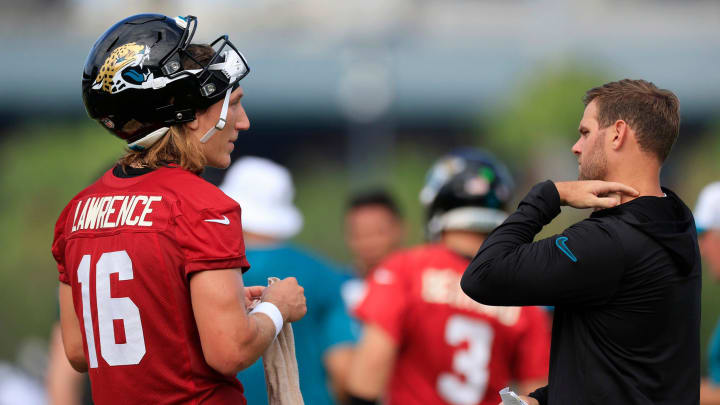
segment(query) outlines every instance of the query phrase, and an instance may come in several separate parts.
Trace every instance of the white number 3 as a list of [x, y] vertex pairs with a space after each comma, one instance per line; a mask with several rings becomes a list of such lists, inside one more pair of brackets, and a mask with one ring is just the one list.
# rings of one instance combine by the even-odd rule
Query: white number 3
[[[146, 350], [139, 310], [130, 298], [126, 297], [118, 298], [111, 297], [110, 284], [110, 275], [117, 272], [120, 281], [133, 279], [133, 273], [132, 262], [126, 251], [117, 251], [102, 254], [96, 265], [96, 291], [97, 313], [100, 344], [100, 352], [103, 358], [110, 366], [129, 365], [138, 364], [145, 355]], [[89, 364], [92, 369], [98, 367], [90, 301], [90, 277], [91, 255], [84, 255], [77, 270], [78, 280], [81, 286], [83, 320], [88, 349]], [[123, 320], [126, 343], [116, 343], [113, 320]]]
[[[461, 315], [452, 315], [447, 322], [445, 332], [445, 341], [452, 346], [456, 346], [467, 340], [469, 349], [458, 351], [454, 354], [452, 364], [453, 373], [440, 373], [437, 382], [438, 393], [448, 402], [455, 405], [471, 405], [479, 403], [485, 395], [489, 376], [489, 372], [487, 368], [490, 359], [493, 334], [492, 328], [482, 321]], [[464, 379], [460, 378], [457, 374], [464, 375]]]

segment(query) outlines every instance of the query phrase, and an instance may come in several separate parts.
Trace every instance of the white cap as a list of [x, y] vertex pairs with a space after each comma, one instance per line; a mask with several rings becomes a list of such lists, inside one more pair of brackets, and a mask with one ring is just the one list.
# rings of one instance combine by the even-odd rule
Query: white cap
[[713, 229], [720, 229], [720, 182], [715, 182], [706, 186], [699, 195], [697, 204], [694, 212], [695, 222], [699, 233], [706, 230]]
[[239, 203], [242, 211], [242, 227], [246, 231], [279, 239], [287, 239], [297, 234], [302, 227], [303, 219], [299, 211], [293, 204], [294, 190], [291, 175], [287, 169], [267, 159], [256, 157], [244, 157], [237, 161], [229, 168], [220, 188], [227, 195]]

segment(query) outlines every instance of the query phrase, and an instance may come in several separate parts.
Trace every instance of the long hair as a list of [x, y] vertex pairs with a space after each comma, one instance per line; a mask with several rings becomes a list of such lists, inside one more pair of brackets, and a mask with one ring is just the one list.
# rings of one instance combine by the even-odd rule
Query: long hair
[[141, 151], [136, 151], [127, 149], [125, 155], [120, 158], [117, 163], [124, 167], [132, 166], [135, 167], [140, 166], [155, 169], [173, 163], [191, 172], [198, 174], [202, 173], [206, 164], [206, 159], [201, 149], [200, 143], [185, 134], [186, 133], [180, 124], [170, 127], [167, 133], [158, 141], [149, 148]]
[[[163, 137], [149, 148], [137, 151], [126, 148], [125, 154], [117, 161], [121, 167], [146, 167], [154, 169], [171, 164], [175, 164], [195, 174], [201, 174], [207, 162], [200, 143], [189, 135], [182, 125], [173, 125]], [[202, 64], [207, 64], [216, 52], [209, 45], [191, 44], [186, 51], [191, 57], [183, 55], [182, 64], [184, 69], [194, 69], [202, 67], [196, 61]], [[196, 111], [197, 114], [203, 111]]]

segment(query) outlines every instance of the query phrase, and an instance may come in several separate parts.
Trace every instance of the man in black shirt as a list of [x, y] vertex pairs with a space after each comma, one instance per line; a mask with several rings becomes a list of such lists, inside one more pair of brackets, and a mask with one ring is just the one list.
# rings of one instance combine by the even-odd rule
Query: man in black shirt
[[[524, 398], [530, 405], [649, 404], [697, 404], [699, 399], [700, 262], [693, 216], [679, 197], [659, 184], [660, 169], [677, 137], [679, 124], [678, 101], [674, 94], [641, 80], [622, 80], [589, 90], [584, 99], [586, 108], [579, 127], [580, 138], [571, 150], [578, 157], [580, 182], [547, 182], [536, 185], [519, 205], [518, 210], [490, 235], [464, 274], [461, 285], [466, 294], [481, 303], [493, 305], [555, 305], [551, 352], [549, 384]], [[559, 213], [561, 205], [597, 208], [590, 217], [549, 238], [533, 242], [534, 236]]]

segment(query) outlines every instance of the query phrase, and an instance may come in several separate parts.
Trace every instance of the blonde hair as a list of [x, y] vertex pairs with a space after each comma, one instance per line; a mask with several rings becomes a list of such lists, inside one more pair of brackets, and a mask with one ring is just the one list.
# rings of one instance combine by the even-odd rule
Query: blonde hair
[[200, 143], [187, 134], [181, 125], [176, 125], [169, 128], [168, 132], [158, 141], [147, 149], [138, 151], [127, 149], [125, 154], [117, 162], [123, 167], [127, 166], [136, 167], [140, 166], [155, 169], [166, 166], [171, 163], [173, 163], [191, 172], [198, 174], [202, 173], [206, 164], [206, 159], [202, 150]]
[[[145, 167], [153, 169], [166, 166], [172, 163], [196, 174], [202, 173], [207, 162], [203, 152], [202, 145], [189, 134], [182, 124], [171, 126], [166, 134], [149, 148], [137, 151], [127, 148], [125, 154], [117, 162], [123, 169], [127, 166], [138, 167]], [[190, 44], [182, 56], [181, 61], [184, 69], [191, 69], [200, 68], [211, 60], [215, 52], [211, 46], [200, 44]], [[202, 113], [202, 109], [195, 112]]]

